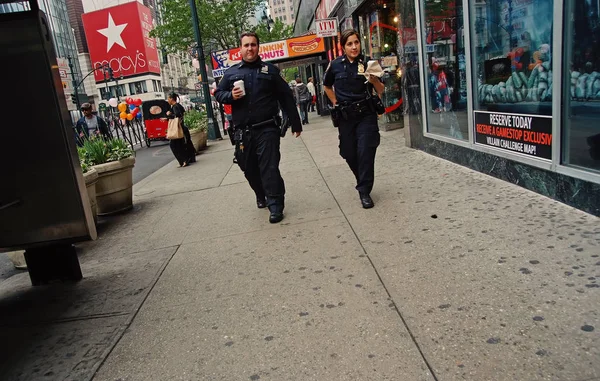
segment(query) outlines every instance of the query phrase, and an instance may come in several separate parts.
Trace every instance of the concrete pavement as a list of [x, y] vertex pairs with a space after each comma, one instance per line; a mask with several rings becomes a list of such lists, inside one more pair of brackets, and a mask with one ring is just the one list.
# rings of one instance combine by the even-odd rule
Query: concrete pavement
[[383, 133], [376, 163], [375, 209], [361, 209], [350, 171], [337, 152], [337, 133], [328, 120], [313, 114], [300, 140], [287, 136], [282, 142], [282, 171], [287, 187], [286, 218], [281, 224], [268, 224], [268, 211], [256, 209], [252, 192], [238, 168], [232, 164], [232, 148], [228, 141], [213, 142], [192, 167], [180, 168], [173, 162], [135, 185], [135, 210], [102, 223], [98, 240], [78, 245], [85, 279], [75, 285], [63, 284], [31, 288], [27, 274], [17, 274], [0, 283], [0, 338], [3, 343], [0, 379], [15, 380], [456, 380], [600, 380], [600, 219], [513, 185], [405, 147], [402, 129]]

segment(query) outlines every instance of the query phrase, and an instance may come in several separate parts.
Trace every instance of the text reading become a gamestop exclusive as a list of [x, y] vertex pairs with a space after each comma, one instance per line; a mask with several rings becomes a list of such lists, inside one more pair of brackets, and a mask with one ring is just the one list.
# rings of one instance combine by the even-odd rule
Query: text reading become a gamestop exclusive
[[476, 128], [477, 133], [486, 135], [486, 144], [519, 152], [536, 155], [537, 145], [545, 145], [550, 146], [552, 142], [552, 134], [541, 132], [531, 131], [533, 122], [533, 117], [520, 116], [516, 115], [496, 114], [489, 114], [489, 124], [477, 123]]

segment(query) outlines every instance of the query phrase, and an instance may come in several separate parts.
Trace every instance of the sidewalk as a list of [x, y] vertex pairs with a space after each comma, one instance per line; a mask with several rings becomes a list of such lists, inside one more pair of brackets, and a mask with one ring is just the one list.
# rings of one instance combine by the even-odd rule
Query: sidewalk
[[63, 284], [32, 288], [25, 272], [0, 283], [1, 380], [316, 380], [320, 381], [359, 380], [600, 380], [600, 219], [513, 185], [404, 146], [403, 129], [383, 133], [377, 159], [373, 210], [361, 209], [352, 174], [337, 152], [337, 133], [329, 120], [312, 114], [300, 140], [287, 136], [282, 142], [282, 173], [287, 186], [285, 219], [281, 224], [268, 224], [268, 211], [256, 209], [253, 194], [238, 167], [232, 164], [232, 148], [228, 140], [215, 142], [187, 169], [171, 163], [135, 185], [134, 211], [101, 223], [98, 240], [78, 245], [84, 280], [75, 285]]

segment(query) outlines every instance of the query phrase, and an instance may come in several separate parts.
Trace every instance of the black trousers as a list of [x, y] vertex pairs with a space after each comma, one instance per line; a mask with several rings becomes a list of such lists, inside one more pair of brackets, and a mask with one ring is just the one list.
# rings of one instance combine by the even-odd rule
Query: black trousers
[[283, 212], [285, 197], [285, 185], [279, 170], [280, 154], [280, 130], [276, 127], [266, 127], [268, 128], [254, 129], [249, 131], [244, 137], [244, 150], [242, 153], [238, 143], [236, 146], [236, 156], [238, 163], [257, 198], [262, 199], [266, 198], [268, 208], [272, 212]]
[[380, 142], [379, 128], [377, 122], [377, 114], [368, 112], [367, 114], [359, 114], [349, 113], [346, 119], [340, 117], [340, 124], [338, 128], [340, 144], [339, 143], [340, 154], [346, 161], [355, 176], [357, 183], [356, 188], [359, 193], [370, 194], [372, 190], [374, 182], [374, 168], [376, 152]]
[[180, 139], [171, 139], [169, 144], [172, 152], [178, 162], [180, 166], [187, 162], [189, 159], [189, 154], [186, 146], [185, 137]]
[[189, 130], [184, 124], [182, 127], [184, 135], [186, 141], [185, 143], [185, 147], [186, 155], [188, 159], [188, 162], [194, 162], [196, 161], [195, 156], [195, 149], [191, 140], [191, 138]]

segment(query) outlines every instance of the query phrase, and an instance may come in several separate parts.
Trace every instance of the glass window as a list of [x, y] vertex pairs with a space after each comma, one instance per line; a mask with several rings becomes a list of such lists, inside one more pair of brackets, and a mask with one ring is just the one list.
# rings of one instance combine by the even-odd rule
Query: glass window
[[426, 101], [428, 116], [428, 132], [464, 140], [468, 140], [467, 95], [463, 13], [462, 0], [449, 0], [447, 1], [428, 1], [424, 3], [424, 28], [426, 63]]
[[287, 17], [285, 14], [283, 17], [284, 21], [288, 20], [287, 19]]
[[475, 114], [475, 142], [531, 156], [551, 160], [552, 140], [552, 70], [551, 57], [553, 2], [545, 0], [489, 0], [474, 4], [473, 37], [474, 106]]
[[394, 7], [376, 7], [368, 10], [372, 11], [364, 15], [359, 21], [363, 39], [362, 49], [364, 54], [372, 59], [378, 60], [385, 74], [381, 77], [385, 87], [382, 97], [382, 101], [386, 109], [386, 113], [382, 117], [382, 121], [386, 123], [403, 123], [401, 80], [402, 73], [398, 59], [397, 51], [398, 39], [398, 17]]
[[129, 84], [130, 94], [133, 95], [145, 93], [147, 92], [147, 88], [146, 83], [145, 81], [140, 81], [132, 83]]
[[563, 129], [562, 160], [564, 164], [592, 169], [600, 171], [600, 30], [599, 3], [595, 1], [571, 1], [565, 3], [565, 30], [563, 44], [565, 52], [565, 58], [563, 62], [563, 87], [565, 106], [563, 113]]

